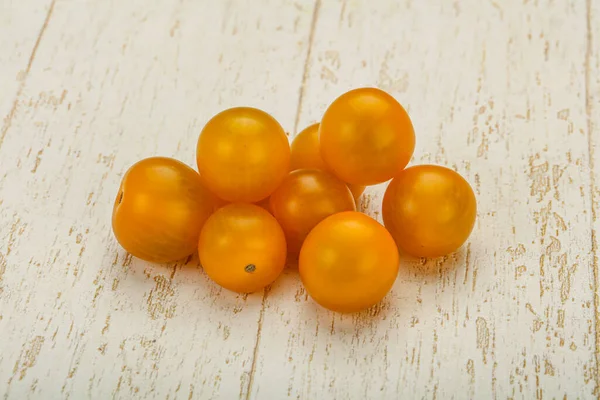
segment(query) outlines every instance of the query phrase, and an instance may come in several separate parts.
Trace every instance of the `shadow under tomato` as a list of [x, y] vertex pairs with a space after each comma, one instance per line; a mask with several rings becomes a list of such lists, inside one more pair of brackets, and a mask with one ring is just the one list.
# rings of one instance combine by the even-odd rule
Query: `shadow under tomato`
[[173, 280], [177, 273], [183, 271], [187, 274], [201, 268], [197, 254], [191, 255], [181, 260], [175, 262], [159, 263], [146, 261], [132, 256], [130, 253], [125, 253], [123, 266], [128, 268], [132, 271], [131, 276], [140, 278], [146, 280], [156, 275], [161, 275], [170, 280]]
[[386, 324], [386, 320], [394, 314], [395, 310], [393, 303], [393, 298], [389, 298], [390, 294], [378, 303], [363, 311], [346, 313], [338, 312], [329, 310], [321, 306], [306, 294], [306, 301], [302, 304], [303, 309], [302, 313], [307, 320], [318, 320], [321, 324], [325, 323], [329, 328], [331, 334], [338, 334], [342, 335], [355, 334], [364, 330], [368, 330], [376, 328], [379, 324]]
[[288, 252], [286, 259], [285, 269], [283, 270], [289, 270], [289, 269], [298, 271], [298, 263], [299, 255], [296, 253], [292, 253]]
[[167, 265], [172, 266], [183, 269], [201, 269], [201, 265], [198, 254], [199, 253], [195, 252], [193, 254], [182, 260], [176, 262]]
[[183, 259], [177, 261], [165, 263], [150, 263], [155, 273], [161, 273], [166, 276], [168, 276], [172, 280], [178, 272], [184, 272], [188, 274], [193, 271], [201, 269], [199, 259], [197, 253], [194, 253]]

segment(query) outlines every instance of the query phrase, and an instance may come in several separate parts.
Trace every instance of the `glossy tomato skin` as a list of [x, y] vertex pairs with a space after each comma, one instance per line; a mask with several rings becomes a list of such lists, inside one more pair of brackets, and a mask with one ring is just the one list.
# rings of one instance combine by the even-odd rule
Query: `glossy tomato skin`
[[383, 226], [371, 218], [359, 212], [344, 212], [330, 216], [318, 224], [308, 235], [301, 249], [299, 261], [299, 270], [302, 281], [309, 294], [317, 303], [331, 310], [341, 312], [354, 312], [363, 310], [381, 301], [390, 290], [398, 274], [399, 264], [398, 250], [392, 237]]
[[332, 214], [345, 211], [355, 211], [355, 204], [351, 193], [346, 184], [327, 172], [315, 169], [299, 169], [291, 172], [270, 198], [270, 208], [285, 232], [289, 253], [298, 254], [301, 246], [308, 233], [321, 221]]
[[401, 172], [411, 159], [415, 145], [414, 131], [410, 118], [404, 109], [392, 96], [381, 90], [374, 88], [360, 88], [348, 92], [337, 98], [326, 110], [320, 125], [320, 134], [321, 154], [324, 161], [340, 179], [351, 184], [362, 185], [372, 185], [388, 181]]
[[307, 127], [295, 136], [291, 145], [291, 153], [290, 166], [291, 170], [302, 169], [318, 169], [328, 171], [329, 169], [323, 160], [320, 153], [319, 132], [320, 123], [316, 123]]
[[453, 170], [438, 165], [421, 165], [408, 168], [391, 181], [384, 196], [382, 211], [385, 225], [394, 237], [400, 249], [407, 254], [418, 257], [436, 257], [449, 254], [461, 247], [468, 238], [474, 226], [477, 209], [475, 196], [471, 187], [465, 179]]
[[[334, 174], [332, 170], [326, 165], [321, 156], [319, 138], [319, 128], [320, 124], [317, 123], [309, 126], [299, 133], [294, 139], [291, 145], [291, 154], [290, 167], [292, 171], [298, 169], [317, 169]], [[356, 202], [357, 202], [364, 191], [366, 186], [347, 184]]]
[[197, 146], [197, 162], [199, 171], [207, 187], [220, 198], [228, 202], [240, 202], [255, 203], [267, 198], [283, 180], [289, 169], [290, 149], [286, 134], [278, 122], [268, 114], [258, 109], [246, 107], [226, 109], [212, 118], [206, 125], [200, 134]]
[[224, 288], [240, 293], [251, 293], [262, 289], [273, 282], [284, 269], [286, 258], [286, 243], [283, 231], [273, 216], [262, 208], [252, 204], [233, 203], [225, 206], [217, 210], [206, 222], [202, 230], [198, 244], [199, 257], [204, 270], [211, 279]]
[[174, 159], [162, 157], [154, 157], [142, 160], [132, 166], [123, 177], [113, 208], [112, 225], [115, 236], [123, 248], [136, 257], [153, 262], [167, 262], [180, 260], [192, 254], [195, 250], [202, 226], [214, 210], [216, 199], [204, 186], [198, 173], [188, 166]]

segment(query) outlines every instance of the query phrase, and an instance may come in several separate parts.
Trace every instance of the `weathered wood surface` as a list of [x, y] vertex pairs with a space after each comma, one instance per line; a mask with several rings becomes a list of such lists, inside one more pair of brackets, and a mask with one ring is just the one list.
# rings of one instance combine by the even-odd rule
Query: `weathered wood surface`
[[[302, 398], [596, 398], [600, 393], [598, 265], [600, 238], [600, 4], [597, 0], [421, 1], [233, 1], [0, 0], [0, 297], [0, 392], [7, 399], [92, 398]], [[393, 291], [380, 306], [358, 315], [338, 315], [319, 308], [306, 296], [293, 265], [267, 292], [240, 297], [220, 289], [205, 277], [195, 256], [186, 265], [154, 265], [129, 257], [115, 242], [110, 229], [112, 203], [123, 171], [136, 160], [153, 155], [174, 156], [194, 166], [195, 141], [202, 126], [214, 113], [232, 105], [251, 105], [272, 113], [292, 136], [308, 124], [317, 121], [328, 103], [347, 89], [368, 85], [386, 89], [408, 108], [419, 139], [413, 163], [437, 163], [454, 167], [472, 183], [479, 201], [478, 221], [470, 242], [457, 254], [438, 260], [402, 259], [402, 269]], [[367, 190], [361, 208], [379, 220], [384, 185]]]

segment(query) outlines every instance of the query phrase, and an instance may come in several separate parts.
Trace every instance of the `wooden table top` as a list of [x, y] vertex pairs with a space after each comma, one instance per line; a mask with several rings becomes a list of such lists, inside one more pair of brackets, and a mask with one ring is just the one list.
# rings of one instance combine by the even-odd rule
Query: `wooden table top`
[[[600, 0], [417, 1], [405, 0], [212, 1], [208, 0], [0, 0], [0, 393], [7, 399], [383, 399], [594, 398], [600, 394], [600, 307], [598, 266], [600, 235]], [[418, 139], [412, 164], [433, 163], [455, 168], [472, 184], [478, 199], [478, 220], [469, 242], [456, 254], [436, 260], [401, 259], [401, 271], [393, 289], [379, 306], [355, 315], [339, 315], [316, 306], [303, 289], [293, 264], [268, 291], [242, 296], [222, 290], [205, 276], [195, 255], [186, 264], [155, 265], [131, 257], [116, 244], [109, 220], [122, 173], [136, 160], [155, 155], [175, 157], [194, 167], [197, 135], [210, 117], [229, 106], [258, 106], [277, 118], [291, 138], [309, 124], [318, 121], [328, 104], [341, 93], [360, 86], [376, 86], [389, 92], [409, 110]], [[383, 185], [367, 189], [359, 208], [380, 221]]]

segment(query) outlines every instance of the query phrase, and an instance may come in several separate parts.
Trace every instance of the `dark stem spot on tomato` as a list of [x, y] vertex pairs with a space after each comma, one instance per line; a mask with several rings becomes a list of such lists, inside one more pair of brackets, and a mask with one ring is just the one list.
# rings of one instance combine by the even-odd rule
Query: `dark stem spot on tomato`
[[253, 264], [249, 264], [245, 267], [245, 271], [249, 273], [251, 273], [255, 271], [256, 270], [256, 266]]
[[124, 193], [122, 190], [119, 194], [118, 201], [117, 199], [117, 204], [121, 204], [121, 203], [123, 199]]

